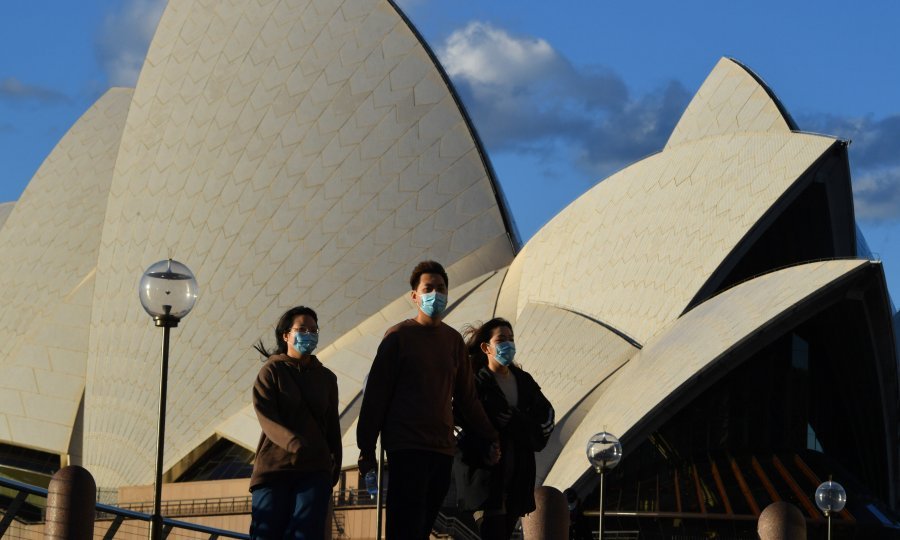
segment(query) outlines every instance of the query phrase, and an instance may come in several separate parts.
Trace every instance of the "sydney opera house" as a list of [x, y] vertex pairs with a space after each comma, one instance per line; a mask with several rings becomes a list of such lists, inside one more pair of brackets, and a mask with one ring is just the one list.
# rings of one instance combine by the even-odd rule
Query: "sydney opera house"
[[[900, 453], [897, 324], [879, 260], [874, 260], [855, 224], [847, 141], [802, 131], [760, 77], [735, 60], [720, 59], [688, 106], [663, 149], [603, 180], [564, 209], [523, 245], [474, 125], [435, 56], [401, 11], [389, 0], [301, 0], [206, 2], [172, 0], [164, 12], [135, 89], [111, 88], [69, 129], [16, 202], [0, 206], [0, 295], [0, 476], [42, 486], [64, 464], [87, 467], [107, 501], [145, 503], [154, 477], [161, 334], [137, 301], [137, 283], [148, 265], [171, 256], [191, 267], [202, 291], [194, 311], [172, 333], [164, 469], [168, 499], [244, 497], [259, 430], [249, 393], [260, 364], [251, 344], [269, 338], [278, 315], [298, 302], [317, 308], [322, 332], [319, 358], [338, 375], [345, 450], [343, 491], [357, 486], [355, 428], [363, 382], [384, 329], [414, 313], [407, 294], [407, 274], [419, 259], [439, 259], [450, 271], [451, 304], [447, 322], [454, 327], [500, 315], [514, 322], [520, 364], [534, 376], [556, 408], [558, 424], [550, 444], [538, 457], [538, 482], [577, 493], [587, 520], [596, 517], [597, 478], [584, 455], [589, 436], [603, 429], [620, 436], [626, 457], [608, 476], [605, 496], [608, 528], [624, 538], [755, 538], [756, 518], [771, 501], [789, 501], [802, 511], [812, 532], [825, 526], [812, 498], [817, 485], [831, 475], [848, 490], [848, 507], [834, 518], [835, 531], [849, 538], [894, 538], [900, 531]], [[349, 532], [356, 520], [374, 520], [371, 509], [337, 504], [335, 537], [365, 537]], [[209, 522], [240, 530], [248, 516], [238, 511]]]

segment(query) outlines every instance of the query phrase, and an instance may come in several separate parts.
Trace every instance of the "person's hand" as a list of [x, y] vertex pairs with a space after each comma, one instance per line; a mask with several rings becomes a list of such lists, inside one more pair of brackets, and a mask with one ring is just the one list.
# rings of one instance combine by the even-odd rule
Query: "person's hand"
[[507, 407], [505, 410], [498, 412], [495, 416], [495, 420], [497, 427], [502, 428], [506, 427], [512, 418], [513, 412], [511, 408]]
[[488, 453], [486, 457], [487, 464], [491, 466], [496, 465], [500, 460], [502, 456], [500, 447], [499, 443], [495, 442], [491, 444], [488, 450]]
[[360, 474], [364, 476], [371, 470], [377, 467], [377, 461], [375, 458], [374, 452], [371, 453], [367, 452], [361, 452], [358, 461], [358, 466]]

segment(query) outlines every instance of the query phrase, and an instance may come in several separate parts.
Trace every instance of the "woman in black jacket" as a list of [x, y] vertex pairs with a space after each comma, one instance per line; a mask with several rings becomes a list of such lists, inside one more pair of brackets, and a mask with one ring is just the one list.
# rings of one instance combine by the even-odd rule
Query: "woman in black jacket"
[[495, 318], [477, 327], [468, 327], [464, 333], [470, 360], [473, 364], [477, 392], [486, 413], [500, 434], [501, 458], [497, 465], [487, 466], [484, 457], [488, 451], [489, 443], [479, 439], [467, 429], [465, 418], [456, 418], [462, 430], [459, 436], [460, 451], [455, 458], [454, 472], [460, 509], [473, 511], [482, 540], [509, 539], [519, 518], [535, 509], [534, 495], [535, 469], [534, 453], [543, 449], [554, 427], [554, 410], [530, 375], [513, 363], [515, 352], [513, 331], [510, 323], [503, 318]]

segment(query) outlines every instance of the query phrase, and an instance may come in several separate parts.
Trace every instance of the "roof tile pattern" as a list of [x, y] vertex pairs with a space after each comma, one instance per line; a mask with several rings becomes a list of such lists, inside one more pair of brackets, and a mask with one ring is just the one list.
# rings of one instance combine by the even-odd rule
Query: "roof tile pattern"
[[680, 315], [705, 281], [784, 192], [835, 141], [825, 137], [786, 133], [782, 134], [737, 134], [698, 140], [674, 147], [637, 163], [610, 177], [576, 200], [535, 235], [517, 259], [522, 258], [517, 303], [519, 314], [527, 302], [548, 302], [601, 320], [642, 344], [666, 324]]
[[767, 90], [742, 66], [730, 59], [721, 58], [693, 98], [667, 142], [666, 148], [702, 138], [737, 133], [757, 132], [786, 133], [791, 131], [787, 120]]
[[15, 206], [15, 202], [8, 202], [0, 204], [0, 229], [6, 221]]
[[557, 306], [531, 303], [527, 305], [519, 316], [516, 327], [517, 362], [537, 380], [545, 396], [553, 403], [558, 418], [562, 419], [590, 392], [639, 350], [598, 322]]
[[[193, 312], [173, 334], [165, 463], [172, 464], [209, 437], [216, 426], [249, 404], [249, 388], [259, 366], [248, 347], [260, 336], [268, 336], [280, 312], [296, 303], [314, 306], [331, 336], [340, 336], [403, 295], [409, 269], [422, 258], [436, 258], [449, 267], [493, 240], [502, 239], [497, 268], [509, 264], [513, 251], [485, 165], [453, 97], [423, 46], [387, 0], [235, 1], [223, 2], [172, 1], [165, 11], [139, 79], [115, 171], [99, 258], [92, 324], [86, 422], [86, 462], [101, 485], [148, 482], [153, 472], [160, 334], [134, 300], [134, 287], [145, 267], [170, 255], [192, 267], [201, 285], [201, 297]], [[491, 269], [477, 264], [458, 279], [466, 282]]]
[[670, 324], [617, 372], [614, 384], [606, 385], [591, 410], [568, 440], [545, 483], [563, 489], [573, 484], [588, 468], [583, 448], [590, 436], [606, 427], [606, 431], [625, 437], [636, 423], [657, 411], [664, 401], [677, 393], [690, 391], [692, 382], [709, 367], [728, 359], [728, 353], [741, 344], [743, 340], [797, 306], [812, 299], [822, 289], [871, 263], [860, 260], [839, 260], [801, 265], [770, 273], [741, 284], [706, 301]]
[[555, 409], [557, 425], [545, 449], [536, 456], [538, 481], [549, 471], [560, 451], [594, 403], [595, 394], [600, 386], [609, 384], [616, 371], [639, 350], [600, 322], [553, 305], [531, 303], [525, 306], [515, 325], [517, 352], [516, 361], [534, 377]]
[[88, 109], [51, 152], [14, 206], [0, 231], [0, 250], [8, 262], [0, 270], [0, 279], [4, 283], [0, 316], [0, 440], [62, 454], [68, 453], [71, 432], [84, 387], [94, 274], [107, 198], [120, 139], [132, 94], [130, 89], [110, 89]]
[[450, 293], [451, 310], [444, 319], [445, 323], [462, 332], [470, 325], [477, 325], [490, 319], [493, 313], [498, 293], [506, 272], [505, 268], [498, 271], [494, 271], [479, 277], [460, 288], [451, 288]]

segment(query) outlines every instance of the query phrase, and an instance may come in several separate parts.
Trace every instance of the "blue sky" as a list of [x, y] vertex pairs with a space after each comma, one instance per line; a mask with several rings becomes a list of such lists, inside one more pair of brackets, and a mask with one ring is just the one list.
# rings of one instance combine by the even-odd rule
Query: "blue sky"
[[[882, 257], [893, 298], [900, 299], [900, 38], [900, 3], [889, 0], [852, 4], [834, 1], [800, 2], [674, 2], [658, 0], [639, 2], [500, 0], [402, 0], [400, 4], [441, 59], [459, 91], [482, 138], [525, 240], [569, 203], [611, 173], [661, 148], [688, 101], [721, 55], [734, 57], [763, 77], [803, 129], [851, 139], [850, 154], [858, 221], [872, 250]], [[0, 201], [16, 200], [38, 167], [67, 129], [111, 85], [132, 86], [164, 3], [158, 0], [81, 0], [74, 2], [11, 0], [3, 3], [0, 21], [0, 84]]]

